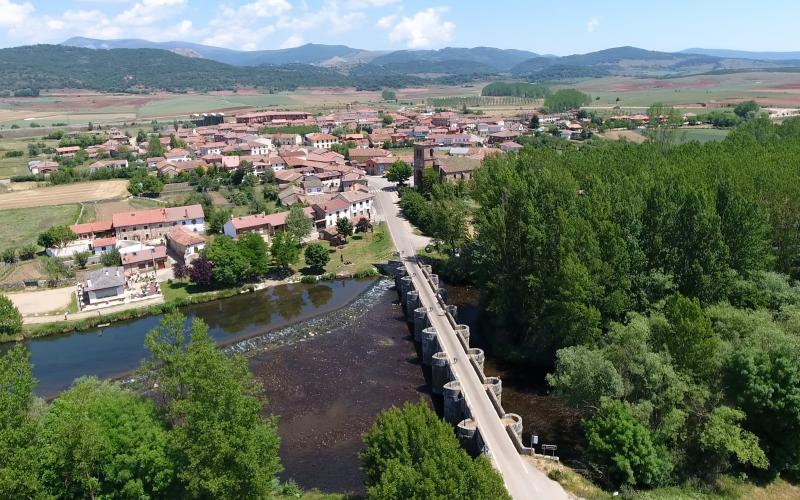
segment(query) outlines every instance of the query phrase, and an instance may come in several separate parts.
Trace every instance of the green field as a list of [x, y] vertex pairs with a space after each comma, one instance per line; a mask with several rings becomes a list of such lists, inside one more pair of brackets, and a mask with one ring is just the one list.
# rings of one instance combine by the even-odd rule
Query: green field
[[9, 248], [19, 248], [27, 244], [34, 243], [41, 232], [54, 225], [76, 223], [81, 205], [75, 204], [54, 206], [4, 210], [0, 211], [0, 251]]
[[[394, 251], [394, 246], [385, 226], [382, 224], [375, 227], [373, 232], [359, 233], [349, 238], [343, 249], [331, 248], [329, 263], [325, 267], [324, 272], [338, 274], [338, 273], [353, 274], [373, 269], [373, 264], [385, 262], [391, 257]], [[312, 270], [306, 266], [304, 255], [301, 254], [300, 263], [296, 266], [304, 274], [313, 274]], [[324, 246], [329, 244], [324, 241], [320, 241]]]
[[195, 95], [177, 96], [173, 98], [151, 101], [138, 108], [137, 114], [139, 118], [143, 118], [178, 115], [186, 115], [194, 113], [250, 106], [256, 107], [287, 106], [298, 103], [287, 94], [264, 94], [262, 95], [224, 96], [206, 95]]
[[[16, 175], [25, 175], [31, 173], [28, 169], [28, 163], [31, 159], [28, 155], [28, 143], [41, 141], [55, 147], [58, 141], [50, 140], [45, 142], [41, 137], [46, 135], [43, 131], [38, 138], [0, 138], [0, 179], [7, 178]], [[7, 151], [22, 151], [24, 156], [18, 157], [6, 158], [5, 155]]]
[[706, 128], [708, 129], [699, 129], [679, 130], [679, 141], [682, 143], [693, 141], [698, 141], [702, 143], [713, 141], [723, 141], [727, 136], [730, 130], [722, 129]]

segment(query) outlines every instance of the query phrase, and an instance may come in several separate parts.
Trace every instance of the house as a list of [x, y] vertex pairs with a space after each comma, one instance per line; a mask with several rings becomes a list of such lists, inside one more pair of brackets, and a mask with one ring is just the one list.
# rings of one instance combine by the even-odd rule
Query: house
[[120, 159], [116, 160], [101, 160], [90, 164], [88, 168], [91, 173], [99, 169], [107, 168], [110, 169], [124, 169], [128, 168], [129, 164], [127, 159]]
[[53, 172], [58, 170], [60, 166], [57, 162], [46, 160], [33, 160], [28, 163], [30, 172], [34, 175], [48, 175]]
[[190, 159], [189, 152], [184, 149], [180, 148], [174, 148], [164, 154], [165, 159], [170, 162], [188, 162]]
[[372, 158], [386, 157], [391, 155], [391, 152], [385, 149], [375, 148], [352, 148], [348, 150], [348, 154], [351, 164], [366, 164], [367, 161]]
[[160, 245], [153, 247], [148, 247], [144, 249], [130, 252], [122, 253], [121, 258], [125, 275], [129, 275], [138, 273], [142, 271], [164, 269], [167, 267], [167, 254], [165, 245]]
[[162, 157], [148, 157], [145, 161], [147, 169], [155, 169], [160, 162], [165, 161], [166, 161], [166, 158]]
[[78, 240], [92, 240], [101, 237], [105, 237], [113, 235], [113, 226], [111, 220], [102, 220], [94, 222], [78, 224], [74, 224], [69, 227], [76, 236]]
[[108, 252], [116, 248], [116, 238], [112, 237], [108, 237], [96, 238], [91, 241], [91, 252], [95, 255], [99, 255], [103, 253]]
[[491, 144], [500, 144], [504, 142], [516, 140], [521, 134], [519, 132], [511, 131], [501, 131], [494, 133], [488, 134], [488, 142]]
[[197, 257], [199, 253], [205, 246], [207, 239], [203, 234], [186, 230], [183, 226], [176, 226], [171, 229], [167, 236], [168, 246], [178, 258], [182, 259], [185, 264]]
[[[268, 239], [278, 231], [284, 231], [289, 212], [285, 211], [267, 215], [263, 214], [258, 214], [232, 218], [223, 227], [224, 234], [233, 238], [237, 238], [242, 234], [252, 232], [259, 234]], [[307, 217], [312, 218], [314, 212], [312, 208], [307, 207], [303, 210]]]
[[247, 142], [247, 143], [243, 149], [246, 152], [250, 155], [257, 156], [265, 156], [269, 154], [272, 147], [272, 143], [269, 139], [263, 138], [259, 138]]
[[207, 169], [209, 164], [202, 160], [188, 160], [186, 161], [164, 161], [159, 163], [156, 167], [158, 173], [165, 176], [172, 177], [181, 173], [184, 172], [188, 173], [198, 168]]
[[445, 157], [436, 159], [435, 167], [438, 171], [441, 182], [454, 182], [460, 180], [467, 181], [471, 179], [472, 174], [480, 165], [481, 161], [468, 157]]
[[82, 286], [85, 301], [89, 304], [94, 304], [116, 300], [124, 299], [126, 282], [123, 267], [105, 267], [94, 271], [90, 271], [86, 273]]
[[307, 112], [291, 111], [266, 111], [264, 112], [254, 112], [236, 115], [236, 123], [244, 124], [265, 123], [270, 123], [278, 121], [303, 121], [312, 119], [312, 114]]
[[366, 170], [369, 175], [384, 175], [388, 169], [392, 166], [394, 162], [398, 161], [398, 158], [394, 157], [378, 157], [367, 160], [366, 165]]
[[324, 188], [323, 183], [319, 177], [315, 175], [309, 175], [304, 178], [301, 182], [301, 186], [306, 194], [310, 195], [322, 193]]
[[223, 142], [210, 142], [200, 145], [198, 149], [200, 156], [205, 156], [211, 154], [222, 154], [222, 150], [227, 144]]
[[204, 213], [201, 205], [197, 204], [188, 206], [147, 210], [113, 214], [112, 222], [116, 238], [120, 240], [146, 241], [159, 239], [163, 239], [173, 226], [182, 226], [191, 232], [204, 233], [205, 229]]
[[68, 146], [66, 147], [60, 147], [56, 148], [56, 156], [63, 158], [74, 158], [77, 152], [81, 150], [80, 146]]
[[500, 149], [505, 152], [518, 152], [524, 147], [516, 142], [511, 141], [507, 141], [500, 144]]
[[348, 218], [355, 222], [362, 217], [368, 219], [372, 219], [372, 212], [374, 195], [370, 193], [362, 191], [346, 191], [340, 193], [330, 200], [316, 203], [312, 205], [319, 223], [324, 227], [328, 227], [335, 226], [339, 218]]
[[306, 144], [312, 147], [322, 149], [329, 149], [335, 144], [339, 144], [339, 139], [335, 136], [330, 134], [318, 133], [310, 133], [305, 135], [305, 140]]

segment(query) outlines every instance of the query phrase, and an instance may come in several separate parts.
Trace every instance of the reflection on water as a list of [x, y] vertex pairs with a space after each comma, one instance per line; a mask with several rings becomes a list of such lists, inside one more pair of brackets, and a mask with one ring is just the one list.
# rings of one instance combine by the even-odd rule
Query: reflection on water
[[[341, 308], [352, 301], [374, 283], [369, 280], [345, 280], [311, 285], [299, 283], [279, 286], [269, 289], [187, 307], [181, 309], [189, 321], [196, 317], [203, 319], [209, 326], [210, 335], [216, 342], [228, 344]], [[136, 369], [148, 354], [144, 346], [144, 337], [161, 319], [160, 315], [118, 323], [86, 332], [28, 340], [35, 375], [38, 380], [37, 393], [45, 397], [50, 397], [69, 387], [74, 379], [86, 375], [108, 378]]]

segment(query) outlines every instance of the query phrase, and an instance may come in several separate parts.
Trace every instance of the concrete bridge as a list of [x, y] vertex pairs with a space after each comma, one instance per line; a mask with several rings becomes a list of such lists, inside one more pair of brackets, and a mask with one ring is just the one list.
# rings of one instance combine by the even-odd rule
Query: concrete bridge
[[499, 378], [485, 376], [483, 372], [484, 353], [481, 349], [469, 348], [469, 326], [457, 324], [457, 309], [446, 304], [446, 292], [429, 266], [419, 264], [415, 254], [422, 242], [420, 236], [414, 234], [412, 226], [402, 218], [399, 212], [397, 193], [385, 179], [373, 176], [370, 180], [370, 188], [378, 188], [375, 201], [377, 218], [386, 222], [392, 238], [402, 260], [394, 263], [396, 282], [408, 321], [414, 325], [414, 338], [421, 343], [422, 363], [432, 368], [432, 392], [443, 395], [445, 419], [453, 423], [460, 441], [468, 450], [486, 453], [502, 477], [509, 493], [515, 500], [540, 499], [569, 499], [568, 495], [558, 483], [551, 480], [524, 457], [534, 451], [521, 444], [522, 421], [519, 415], [505, 412], [501, 405], [502, 383]]
[[458, 324], [456, 307], [446, 304], [446, 290], [440, 286], [438, 276], [432, 273], [430, 266], [418, 264], [414, 256], [395, 264], [395, 281], [408, 322], [413, 324], [414, 339], [421, 344], [422, 364], [431, 367], [431, 391], [443, 397], [444, 418], [456, 426], [456, 433], [463, 447], [471, 453], [484, 452], [489, 456], [502, 476], [509, 492], [514, 499], [535, 499], [568, 498], [563, 489], [524, 459], [523, 455], [530, 455], [534, 452], [522, 443], [522, 420], [519, 415], [506, 412], [501, 405], [502, 383], [498, 377], [486, 377], [483, 372], [484, 355], [483, 350], [469, 346], [470, 331], [468, 325]]

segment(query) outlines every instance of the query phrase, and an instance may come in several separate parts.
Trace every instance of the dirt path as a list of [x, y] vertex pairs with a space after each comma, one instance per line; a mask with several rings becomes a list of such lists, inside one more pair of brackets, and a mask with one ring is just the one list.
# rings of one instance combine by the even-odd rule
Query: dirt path
[[120, 198], [127, 196], [127, 180], [119, 179], [101, 181], [83, 182], [72, 184], [16, 191], [0, 195], [0, 210], [9, 209], [60, 205]]

